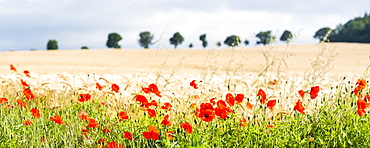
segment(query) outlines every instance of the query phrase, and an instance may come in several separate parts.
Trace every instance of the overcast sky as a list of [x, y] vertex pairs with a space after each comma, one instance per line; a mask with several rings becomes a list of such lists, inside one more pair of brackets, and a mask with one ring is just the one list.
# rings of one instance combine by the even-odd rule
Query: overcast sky
[[119, 42], [122, 49], [140, 49], [138, 42], [140, 32], [148, 31], [154, 34], [154, 40], [159, 42], [149, 47], [154, 49], [159, 48], [174, 48], [169, 43], [169, 39], [176, 32], [180, 32], [185, 40], [178, 48], [185, 49], [192, 43], [197, 50], [202, 48], [199, 38], [200, 34], [207, 34], [208, 49], [214, 48], [217, 41], [223, 42], [227, 36], [234, 35], [240, 36], [244, 40], [250, 40], [250, 46], [255, 46], [256, 40], [255, 36], [258, 32], [270, 30], [279, 38], [284, 30], [289, 30], [296, 35], [294, 43], [301, 44], [317, 43], [319, 41], [312, 38], [315, 32], [322, 27], [329, 27], [334, 28], [339, 24], [343, 24], [355, 17], [363, 16], [365, 12], [370, 12], [370, 0], [364, 0], [0, 0], [0, 51], [15, 50], [27, 50], [32, 49], [45, 50], [48, 39], [54, 39], [58, 41], [59, 49], [79, 49], [83, 46], [87, 46], [91, 49], [105, 49], [108, 34], [114, 32], [120, 34], [124, 40]]

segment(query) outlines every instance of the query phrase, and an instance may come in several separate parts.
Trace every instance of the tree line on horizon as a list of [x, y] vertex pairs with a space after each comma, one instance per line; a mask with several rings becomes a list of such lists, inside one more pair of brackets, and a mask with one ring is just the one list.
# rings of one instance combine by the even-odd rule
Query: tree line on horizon
[[[320, 28], [315, 34], [313, 38], [319, 39], [320, 42], [349, 42], [366, 43], [370, 43], [370, 15], [366, 14], [362, 17], [357, 17], [349, 21], [345, 25], [340, 24], [334, 29], [327, 27]], [[262, 31], [254, 36], [259, 39], [256, 43], [257, 44], [267, 45], [277, 40], [276, 36], [273, 36], [271, 31]], [[153, 40], [155, 36], [148, 31], [144, 31], [139, 34], [138, 42], [141, 47], [148, 49], [150, 45], [154, 44]], [[115, 48], [119, 49], [122, 47], [117, 43], [123, 39], [118, 33], [110, 33], [107, 40], [106, 45], [109, 48]], [[231, 35], [226, 38], [223, 43], [231, 47], [238, 46], [242, 44], [241, 38], [235, 35]], [[169, 40], [170, 44], [174, 45], [175, 50], [178, 45], [182, 44], [184, 40], [183, 36], [177, 31]], [[288, 43], [292, 40], [293, 34], [289, 30], [285, 30], [279, 39], [281, 41]], [[49, 40], [47, 44], [47, 50], [54, 50], [58, 49], [58, 44], [56, 40]], [[205, 48], [209, 45], [206, 39], [206, 34], [201, 34], [199, 39], [202, 43], [203, 48]], [[246, 45], [249, 45], [249, 40], [247, 39], [242, 42]], [[222, 42], [218, 41], [216, 44], [216, 46], [220, 47]], [[81, 49], [90, 49], [86, 46], [82, 46]], [[189, 48], [193, 47], [193, 43], [189, 43]]]

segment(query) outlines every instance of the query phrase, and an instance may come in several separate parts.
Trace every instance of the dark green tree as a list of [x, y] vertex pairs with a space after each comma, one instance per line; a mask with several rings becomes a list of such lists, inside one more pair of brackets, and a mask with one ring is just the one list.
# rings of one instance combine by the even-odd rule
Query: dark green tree
[[247, 40], [245, 40], [244, 43], [246, 46], [249, 45], [249, 41]]
[[49, 40], [47, 44], [47, 50], [58, 50], [58, 44], [56, 40]]
[[282, 41], [288, 43], [290, 42], [293, 37], [292, 33], [290, 32], [291, 31], [285, 30], [282, 35], [281, 34], [280, 41]]
[[82, 46], [81, 49], [86, 50], [90, 49], [86, 46]]
[[219, 40], [217, 43], [216, 41], [216, 46], [219, 47], [221, 46], [221, 42]]
[[330, 27], [325, 27], [323, 28], [322, 28], [317, 31], [316, 32], [314, 36], [314, 38], [316, 38], [320, 40], [321, 43], [325, 37], [326, 35], [327, 37], [327, 34], [333, 29], [328, 28]]
[[189, 45], [189, 48], [193, 48], [193, 44], [191, 42]]
[[255, 36], [260, 40], [255, 43], [260, 44], [266, 45], [272, 43], [274, 40], [275, 42], [276, 37], [271, 35], [271, 31], [262, 31], [260, 32]]
[[152, 41], [154, 37], [154, 35], [151, 35], [151, 33], [147, 31], [143, 32], [142, 32], [139, 34], [140, 38], [138, 41], [141, 47], [142, 46], [143, 48], [147, 48], [145, 49], [149, 48], [149, 45], [153, 44]]
[[118, 43], [119, 41], [123, 39], [122, 38], [118, 33], [111, 33], [108, 35], [108, 39], [106, 45], [108, 48], [121, 48], [120, 44], [119, 46]]
[[175, 49], [176, 49], [178, 45], [182, 43], [184, 40], [184, 39], [179, 32], [177, 32], [172, 36], [174, 37], [170, 38], [170, 44], [173, 44]]
[[237, 46], [241, 43], [241, 39], [237, 36], [236, 35], [232, 35], [228, 37], [227, 37], [225, 41], [224, 40], [224, 44], [225, 44], [232, 47]]
[[200, 35], [200, 38], [198, 38], [202, 41], [202, 45], [205, 49], [207, 47], [208, 43], [206, 40], [206, 34]]

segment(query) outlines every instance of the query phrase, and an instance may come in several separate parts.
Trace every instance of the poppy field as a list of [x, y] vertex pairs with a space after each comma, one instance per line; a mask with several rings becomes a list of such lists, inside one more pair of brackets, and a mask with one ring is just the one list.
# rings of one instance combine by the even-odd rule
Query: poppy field
[[49, 75], [39, 75], [32, 71], [19, 69], [17, 65], [9, 64], [9, 70], [13, 74], [1, 76], [0, 105], [0, 147], [102, 147], [112, 148], [119, 147], [370, 147], [370, 119], [368, 113], [370, 106], [369, 65], [362, 75], [355, 79], [343, 78], [322, 78], [322, 80], [306, 79], [299, 77], [276, 77], [256, 74], [236, 76], [228, 75], [210, 75], [202, 76], [181, 74], [171, 75], [162, 74], [100, 75], [71, 75], [67, 74]]

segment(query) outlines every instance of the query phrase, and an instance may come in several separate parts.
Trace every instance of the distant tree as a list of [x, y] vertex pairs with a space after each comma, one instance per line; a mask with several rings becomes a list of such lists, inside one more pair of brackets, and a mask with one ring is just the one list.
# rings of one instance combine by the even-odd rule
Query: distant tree
[[208, 43], [206, 40], [206, 34], [202, 34], [204, 35], [201, 35], [199, 39], [202, 41], [202, 45], [205, 49], [207, 47]]
[[118, 43], [119, 41], [123, 39], [122, 38], [118, 33], [111, 33], [108, 35], [108, 39], [106, 45], [108, 48], [121, 48], [120, 44], [119, 46]]
[[191, 42], [189, 45], [189, 48], [193, 48], [193, 44]]
[[281, 41], [288, 43], [290, 42], [293, 36], [291, 32], [287, 30], [285, 30], [280, 38], [280, 42]]
[[49, 40], [47, 44], [47, 50], [57, 50], [58, 48], [58, 44], [56, 40]]
[[86, 46], [82, 46], [81, 49], [86, 50], [90, 49]]
[[244, 43], [246, 46], [249, 45], [249, 41], [247, 40], [245, 40]]
[[238, 36], [232, 35], [228, 37], [227, 37], [225, 41], [224, 40], [224, 44], [225, 44], [232, 47], [237, 46], [240, 44], [241, 40]]
[[146, 31], [144, 32], [142, 32], [139, 34], [140, 38], [138, 41], [141, 47], [142, 46], [143, 48], [147, 48], [145, 49], [149, 48], [149, 45], [153, 44], [152, 41], [154, 37], [154, 35], [151, 35], [150, 32]]
[[216, 41], [216, 46], [219, 47], [221, 46], [221, 42], [219, 40], [217, 43]]
[[260, 32], [255, 36], [260, 39], [255, 43], [260, 44], [266, 45], [269, 44], [275, 40], [276, 38], [276, 37], [271, 35], [271, 31], [262, 31]]
[[328, 27], [323, 27], [325, 28], [322, 28], [317, 31], [316, 32], [314, 36], [314, 38], [316, 38], [320, 40], [320, 42], [322, 42], [324, 38], [327, 34], [328, 33], [330, 33], [328, 32], [332, 30]]
[[184, 40], [184, 39], [179, 32], [177, 32], [172, 36], [174, 37], [170, 38], [170, 44], [173, 44], [175, 48], [176, 49], [178, 45], [182, 43]]

